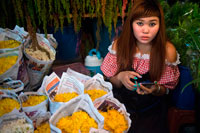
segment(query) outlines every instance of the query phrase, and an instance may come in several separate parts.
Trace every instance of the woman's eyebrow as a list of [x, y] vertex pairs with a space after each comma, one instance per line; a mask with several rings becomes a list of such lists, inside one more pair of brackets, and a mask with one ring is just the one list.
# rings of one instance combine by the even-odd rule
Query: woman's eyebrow
[[154, 19], [149, 21], [152, 21], [150, 22], [155, 21], [159, 21], [156, 19]]

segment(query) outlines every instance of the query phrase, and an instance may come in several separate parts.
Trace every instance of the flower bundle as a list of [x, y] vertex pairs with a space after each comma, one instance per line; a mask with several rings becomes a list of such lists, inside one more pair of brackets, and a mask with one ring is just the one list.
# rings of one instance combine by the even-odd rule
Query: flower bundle
[[20, 109], [20, 104], [17, 100], [10, 98], [4, 98], [0, 100], [0, 106], [1, 104], [0, 109], [0, 117], [7, 113], [11, 112], [12, 110], [16, 108], [16, 109]]
[[34, 131], [34, 130], [31, 124], [27, 122], [25, 118], [19, 118], [21, 119], [12, 120], [8, 122], [1, 127], [1, 131], [0, 132], [5, 133], [5, 132], [8, 133], [15, 133], [13, 132], [18, 133], [33, 133]]
[[50, 133], [51, 132], [49, 123], [48, 122], [44, 122], [46, 123], [43, 123], [39, 126], [37, 128], [34, 132], [35, 133]]
[[5, 41], [0, 41], [0, 49], [10, 48], [14, 48], [18, 47], [21, 43], [19, 41], [13, 40], [3, 40]]
[[28, 99], [26, 101], [22, 102], [22, 106], [25, 107], [34, 106], [39, 104], [47, 99], [47, 96], [41, 95], [32, 95], [28, 96]]
[[122, 114], [116, 110], [114, 109], [109, 109], [111, 110], [107, 110], [107, 112], [98, 111], [100, 112], [100, 114], [104, 116], [104, 129], [105, 129], [113, 133], [121, 133], [128, 129], [128, 123], [125, 118], [123, 114]]
[[98, 128], [98, 126], [94, 119], [89, 116], [85, 111], [77, 111], [79, 112], [75, 112], [70, 116], [62, 117], [56, 124], [57, 127], [62, 130], [63, 133], [69, 133], [76, 132], [78, 133], [80, 129], [81, 133], [89, 133], [90, 128]]
[[93, 101], [98, 98], [108, 93], [104, 90], [100, 89], [92, 89], [90, 90], [85, 90], [84, 93], [88, 94], [92, 100]]
[[73, 98], [77, 97], [79, 95], [75, 92], [67, 92], [69, 93], [56, 94], [54, 98], [54, 101], [57, 102], [67, 102]]
[[4, 73], [5, 72], [15, 64], [17, 60], [18, 56], [8, 56], [6, 57], [1, 57], [0, 60], [0, 75]]

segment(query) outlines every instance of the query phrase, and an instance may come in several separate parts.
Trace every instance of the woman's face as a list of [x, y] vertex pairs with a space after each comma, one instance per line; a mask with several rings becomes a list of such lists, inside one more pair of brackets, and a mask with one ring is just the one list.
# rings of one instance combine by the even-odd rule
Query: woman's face
[[134, 36], [136, 37], [137, 41], [137, 43], [147, 44], [151, 44], [150, 43], [154, 38], [157, 34], [159, 29], [159, 18], [157, 17], [143, 17], [145, 18], [140, 18], [133, 21], [132, 25]]

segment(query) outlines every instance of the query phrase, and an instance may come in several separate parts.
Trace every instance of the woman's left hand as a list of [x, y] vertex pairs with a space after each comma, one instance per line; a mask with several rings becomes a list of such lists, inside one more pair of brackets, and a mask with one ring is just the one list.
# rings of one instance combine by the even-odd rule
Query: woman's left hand
[[157, 86], [155, 85], [153, 85], [149, 88], [146, 87], [141, 84], [138, 84], [138, 88], [137, 88], [136, 92], [141, 95], [147, 94], [151, 94], [157, 91]]

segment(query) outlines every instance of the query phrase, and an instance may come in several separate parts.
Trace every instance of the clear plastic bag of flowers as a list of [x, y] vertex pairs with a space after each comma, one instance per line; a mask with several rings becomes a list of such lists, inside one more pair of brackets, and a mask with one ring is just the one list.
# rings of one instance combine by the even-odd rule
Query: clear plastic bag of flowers
[[0, 90], [0, 106], [1, 104], [0, 109], [0, 117], [2, 117], [2, 116], [15, 113], [15, 110], [20, 111], [21, 111], [21, 103], [19, 99], [18, 98], [17, 94], [8, 90]]
[[39, 117], [47, 112], [48, 104], [48, 97], [44, 94], [36, 92], [23, 92], [25, 93], [21, 92], [19, 96], [19, 100], [20, 100], [22, 105], [22, 109], [26, 114], [32, 121], [36, 121], [38, 117]]
[[24, 85], [22, 81], [20, 80], [12, 80], [12, 78], [8, 78], [4, 79], [4, 80], [0, 82], [0, 91], [1, 89], [6, 90], [10, 90], [11, 92], [15, 92], [16, 93], [22, 91], [24, 89]]
[[19, 113], [21, 112], [16, 111], [15, 113], [3, 116], [2, 118], [1, 116], [0, 123], [0, 133], [16, 133], [14, 132], [23, 133], [34, 133], [34, 128], [31, 120], [27, 117], [25, 113], [23, 112]]
[[113, 85], [109, 82], [106, 82], [103, 77], [103, 75], [102, 75], [98, 73], [99, 74], [97, 74], [90, 79], [86, 81], [86, 83], [84, 85], [84, 93], [88, 94], [92, 100], [93, 102], [99, 98], [102, 97], [111, 97], [109, 96], [113, 97], [112, 86]]
[[103, 117], [97, 110], [94, 106], [90, 98], [87, 94], [82, 94], [75, 98], [64, 104], [52, 115], [50, 119], [50, 123], [51, 131], [54, 132], [58, 133], [65, 132], [78, 132], [82, 133], [89, 132], [90, 128], [102, 129], [103, 127], [103, 123], [104, 119]]
[[120, 103], [116, 98], [112, 97], [110, 97], [102, 98], [104, 97], [97, 99], [94, 103], [95, 108], [104, 116], [104, 129], [110, 132], [119, 133], [117, 132], [123, 133], [127, 133], [131, 125], [131, 123], [130, 114], [127, 112], [125, 107], [124, 104]]

